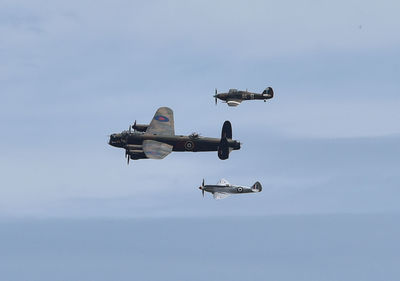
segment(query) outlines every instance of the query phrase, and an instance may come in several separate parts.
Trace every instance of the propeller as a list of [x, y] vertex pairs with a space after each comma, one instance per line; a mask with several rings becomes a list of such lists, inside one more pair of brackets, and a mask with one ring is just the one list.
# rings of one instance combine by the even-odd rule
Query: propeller
[[129, 133], [131, 133], [132, 126], [130, 124], [129, 129]]
[[136, 119], [133, 125], [134, 130], [136, 131], [136, 128], [135, 130], [137, 122]]
[[217, 96], [217, 89], [215, 89], [215, 96], [214, 94], [215, 101], [215, 105], [217, 105], [217, 99], [218, 101]]
[[129, 150], [125, 149], [125, 158], [127, 158], [127, 165], [129, 165], [130, 155], [129, 157], [128, 151]]
[[204, 189], [205, 182], [204, 184], [204, 179], [203, 179], [201, 187], [198, 188], [202, 190], [202, 196], [204, 197], [205, 192]]

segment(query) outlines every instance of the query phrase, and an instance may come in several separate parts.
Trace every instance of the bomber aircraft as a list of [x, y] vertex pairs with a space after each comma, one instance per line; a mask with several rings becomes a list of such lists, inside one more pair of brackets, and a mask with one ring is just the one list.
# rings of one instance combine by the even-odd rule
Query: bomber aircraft
[[215, 94], [214, 96], [215, 100], [215, 104], [217, 104], [218, 99], [222, 100], [228, 104], [228, 106], [230, 106], [234, 107], [239, 105], [242, 101], [247, 100], [264, 100], [265, 103], [267, 99], [272, 99], [274, 95], [274, 91], [271, 87], [267, 87], [261, 94], [258, 93], [248, 92], [246, 88], [246, 91], [243, 91], [235, 89], [231, 89], [226, 93], [218, 93], [216, 88], [215, 90]]
[[240, 149], [240, 142], [232, 139], [232, 129], [230, 121], [225, 121], [222, 128], [221, 138], [216, 138], [202, 137], [195, 133], [188, 136], [179, 135], [175, 135], [174, 128], [174, 124], [173, 111], [167, 107], [161, 107], [156, 112], [150, 124], [136, 124], [136, 122], [126, 131], [110, 135], [109, 144], [112, 146], [125, 149], [125, 155], [128, 165], [130, 159], [134, 160], [145, 159], [162, 159], [173, 151], [189, 151], [193, 152], [212, 151], [218, 151], [218, 157], [222, 160], [228, 159], [231, 151]]
[[254, 185], [250, 187], [235, 185], [230, 184], [227, 180], [223, 179], [222, 179], [215, 185], [205, 185], [204, 180], [204, 178], [202, 184], [199, 188], [202, 192], [203, 198], [205, 193], [205, 192], [209, 192], [213, 194], [214, 199], [223, 199], [233, 194], [247, 193], [260, 192], [262, 191], [262, 185], [257, 181]]

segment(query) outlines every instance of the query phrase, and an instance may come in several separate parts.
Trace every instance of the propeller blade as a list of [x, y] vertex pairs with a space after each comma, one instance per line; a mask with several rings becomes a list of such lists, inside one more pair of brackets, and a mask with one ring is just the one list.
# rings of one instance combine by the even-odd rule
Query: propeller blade
[[204, 198], [205, 191], [204, 193], [204, 189], [202, 189], [202, 195]]
[[204, 187], [205, 183], [204, 178], [202, 182], [202, 187]]
[[130, 124], [129, 129], [129, 133], [131, 133], [132, 126]]
[[127, 165], [129, 165], [130, 157], [128, 155], [127, 161]]

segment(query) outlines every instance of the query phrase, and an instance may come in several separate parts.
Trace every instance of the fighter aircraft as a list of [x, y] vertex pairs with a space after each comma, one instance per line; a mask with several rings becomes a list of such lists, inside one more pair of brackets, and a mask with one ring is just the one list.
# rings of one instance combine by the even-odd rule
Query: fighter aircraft
[[260, 192], [262, 191], [262, 185], [257, 181], [254, 185], [250, 187], [235, 185], [230, 184], [227, 180], [223, 179], [222, 179], [215, 185], [205, 185], [204, 180], [204, 178], [202, 184], [199, 188], [202, 192], [203, 198], [205, 193], [205, 192], [209, 192], [213, 194], [214, 199], [223, 199], [233, 194], [247, 193]]
[[124, 148], [128, 165], [130, 159], [134, 160], [145, 159], [162, 159], [173, 151], [189, 151], [193, 152], [212, 151], [218, 151], [218, 157], [222, 160], [228, 159], [231, 151], [240, 149], [240, 142], [232, 139], [232, 129], [230, 121], [225, 121], [222, 128], [221, 138], [216, 138], [202, 137], [195, 133], [188, 136], [179, 135], [175, 135], [174, 126], [173, 111], [167, 107], [161, 107], [156, 112], [150, 124], [136, 124], [136, 122], [126, 131], [110, 135], [109, 144], [115, 147]]
[[219, 93], [219, 95], [216, 88], [214, 97], [215, 99], [215, 103], [217, 106], [217, 100], [219, 99], [224, 101], [230, 106], [234, 107], [239, 105], [242, 101], [247, 100], [264, 100], [265, 103], [267, 99], [272, 99], [274, 95], [274, 91], [271, 87], [267, 87], [261, 94], [258, 93], [248, 92], [246, 88], [246, 91], [243, 91], [235, 89], [230, 89], [228, 93]]

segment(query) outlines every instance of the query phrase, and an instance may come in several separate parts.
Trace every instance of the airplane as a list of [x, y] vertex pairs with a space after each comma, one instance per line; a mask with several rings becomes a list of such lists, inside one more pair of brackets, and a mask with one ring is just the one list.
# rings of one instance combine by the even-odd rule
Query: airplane
[[222, 128], [221, 138], [215, 138], [203, 137], [196, 133], [187, 136], [179, 135], [175, 135], [174, 128], [174, 121], [172, 108], [164, 107], [160, 107], [156, 112], [150, 124], [137, 124], [136, 122], [130, 127], [128, 131], [123, 131], [119, 133], [110, 134], [109, 145], [116, 147], [125, 149], [125, 155], [128, 165], [130, 159], [134, 160], [145, 159], [163, 159], [173, 151], [189, 151], [193, 152], [212, 151], [218, 151], [218, 156], [221, 160], [225, 160], [229, 158], [229, 153], [233, 150], [239, 150], [241, 145], [239, 141], [232, 139], [232, 127], [230, 121], [225, 121]]
[[213, 194], [214, 199], [223, 199], [233, 194], [247, 193], [260, 192], [262, 191], [262, 185], [258, 181], [250, 187], [235, 185], [230, 184], [227, 180], [223, 179], [222, 179], [215, 185], [205, 185], [204, 180], [204, 178], [202, 184], [199, 188], [202, 192], [203, 198], [205, 193], [205, 192], [209, 192]]
[[215, 96], [214, 94], [215, 102], [216, 106], [217, 104], [218, 99], [225, 101], [228, 105], [229, 106], [234, 107], [239, 105], [242, 101], [247, 100], [264, 100], [265, 103], [267, 99], [272, 99], [274, 95], [274, 91], [271, 87], [267, 87], [261, 94], [258, 93], [248, 92], [246, 88], [246, 91], [243, 91], [235, 89], [230, 89], [228, 93], [218, 93], [216, 88], [215, 91]]

